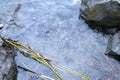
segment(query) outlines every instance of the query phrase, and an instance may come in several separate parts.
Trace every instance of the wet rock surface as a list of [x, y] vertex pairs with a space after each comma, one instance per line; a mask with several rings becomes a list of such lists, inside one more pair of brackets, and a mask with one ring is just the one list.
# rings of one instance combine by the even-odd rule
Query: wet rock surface
[[6, 44], [2, 44], [0, 47], [0, 80], [17, 80], [17, 68], [16, 64], [14, 60], [15, 56], [16, 55], [12, 52], [11, 51], [10, 46], [9, 48]]
[[80, 15], [86, 22], [90, 27], [92, 29], [96, 29], [100, 32], [103, 32], [105, 34], [112, 34], [117, 33], [115, 32], [119, 29], [120, 21], [120, 5], [119, 1], [107, 0], [108, 1], [104, 0], [100, 0], [102, 1], [96, 0], [82, 0], [81, 4], [81, 8], [80, 13], [81, 13]]

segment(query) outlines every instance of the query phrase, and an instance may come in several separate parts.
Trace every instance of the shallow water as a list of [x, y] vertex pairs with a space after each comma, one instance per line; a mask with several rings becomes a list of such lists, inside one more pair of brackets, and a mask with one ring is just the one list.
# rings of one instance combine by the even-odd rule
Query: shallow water
[[[96, 33], [91, 30], [84, 22], [83, 20], [79, 19], [79, 16], [80, 2], [75, 2], [71, 0], [18, 0], [11, 0], [13, 1], [5, 0], [0, 0], [0, 21], [4, 26], [3, 30], [1, 31], [1, 35], [21, 42], [28, 46], [29, 46], [36, 51], [41, 53], [43, 55], [52, 60], [52, 62], [57, 63], [55, 64], [63, 65], [74, 70], [75, 70], [92, 78], [92, 80], [106, 80], [110, 79], [119, 80], [120, 76], [119, 72], [120, 70], [119, 68], [120, 66], [118, 62], [105, 56], [104, 53], [106, 49], [108, 43], [107, 43], [109, 36], [104, 36], [100, 33]], [[31, 69], [39, 73], [46, 75], [50, 77], [55, 78], [51, 71], [49, 69], [30, 58], [24, 56], [18, 52], [18, 56], [17, 54], [16, 59], [17, 64], [23, 66], [27, 66]], [[27, 72], [20, 69], [19, 68], [18, 80], [41, 80], [33, 75], [33, 74]], [[68, 72], [64, 72], [59, 70], [57, 70], [60, 74], [63, 79], [64, 80], [82, 80], [81, 78]], [[19, 3], [20, 5], [21, 3], [21, 8], [18, 12], [14, 13], [14, 11]]]

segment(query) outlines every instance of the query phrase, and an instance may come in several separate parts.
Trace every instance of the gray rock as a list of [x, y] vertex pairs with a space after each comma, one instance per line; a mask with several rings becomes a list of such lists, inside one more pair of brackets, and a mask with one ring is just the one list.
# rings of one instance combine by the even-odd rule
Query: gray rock
[[112, 51], [113, 51], [120, 55], [120, 33], [116, 33], [113, 37], [112, 47]]
[[108, 43], [107, 50], [106, 51], [106, 55], [107, 55], [112, 58], [117, 59], [115, 60], [120, 61], [120, 32], [118, 33], [117, 33], [109, 38]]
[[114, 28], [119, 26], [120, 24], [120, 5], [119, 1], [115, 1], [111, 0], [112, 1], [104, 0], [82, 0], [81, 5], [81, 10], [80, 8], [81, 15], [80, 15], [88, 24], [89, 25], [90, 25], [92, 29], [96, 27], [99, 28], [97, 27], [102, 27], [102, 30], [106, 30], [107, 33], [114, 33], [117, 31], [115, 30], [110, 30], [110, 28]]
[[11, 49], [6, 45], [2, 45], [1, 47], [0, 45], [0, 80], [16, 80], [17, 74], [17, 69], [16, 65], [14, 61], [15, 54], [9, 50]]
[[[89, 77], [93, 80], [108, 80], [112, 78], [114, 80], [119, 80], [120, 78], [120, 74], [116, 74], [116, 72], [109, 63], [109, 61], [100, 53], [104, 53], [105, 49], [107, 45], [108, 36], [103, 36], [100, 34], [93, 33], [90, 29], [88, 29], [87, 25], [83, 23], [83, 21], [78, 19], [79, 13], [80, 4], [79, 3], [75, 4], [72, 3], [72, 0], [19, 0], [1, 0], [0, 5], [0, 9], [1, 13], [0, 15], [4, 26], [3, 30], [2, 35], [13, 40], [16, 40], [26, 45], [26, 46], [30, 46], [31, 48], [45, 56], [51, 60], [56, 64], [66, 66], [66, 67], [79, 72], [82, 74], [84, 74]], [[26, 57], [21, 54], [17, 53], [19, 54], [15, 57], [17, 65], [24, 67], [28, 66], [27, 67], [36, 72], [47, 76], [55, 79], [54, 75], [52, 73], [49, 69], [30, 58]], [[34, 75], [28, 72], [19, 69], [18, 77], [17, 80], [42, 80], [40, 79], [35, 79]], [[63, 79], [64, 80], [83, 80], [79, 77], [75, 75], [65, 71], [58, 70], [58, 71]], [[21, 4], [21, 9], [17, 12], [16, 17], [15, 19], [13, 15], [15, 10], [18, 3]], [[7, 23], [13, 19], [19, 25], [24, 26], [26, 27], [20, 28], [19, 26], [8, 24]], [[116, 61], [110, 60], [112, 64], [116, 67], [117, 71], [120, 71], [120, 66]], [[7, 13], [10, 12], [9, 14]]]

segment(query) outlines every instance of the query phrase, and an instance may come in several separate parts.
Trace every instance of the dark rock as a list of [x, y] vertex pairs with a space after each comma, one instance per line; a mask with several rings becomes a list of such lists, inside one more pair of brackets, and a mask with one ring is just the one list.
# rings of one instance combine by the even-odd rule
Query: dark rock
[[117, 59], [115, 60], [120, 61], [120, 33], [116, 33], [116, 34], [110, 37], [108, 41], [108, 44], [105, 54], [112, 58]]
[[3, 43], [2, 47], [1, 45], [0, 48], [0, 80], [17, 80], [17, 67], [14, 60], [15, 55], [13, 51], [12, 52], [10, 47]]
[[[118, 32], [117, 31], [119, 32], [120, 28], [120, 3], [117, 1], [113, 1], [111, 0], [111, 1], [101, 0], [101, 1], [99, 0], [82, 0], [80, 12], [81, 12], [80, 16], [83, 20], [84, 19], [91, 29], [95, 29], [99, 32], [103, 32], [105, 34], [110, 34], [114, 35], [110, 37], [108, 41], [108, 45], [105, 53], [106, 55], [117, 60], [118, 61], [120, 61], [120, 33], [116, 33]], [[102, 1], [103, 1], [104, 2], [100, 2]]]
[[101, 2], [98, 0], [82, 0], [80, 12], [80, 17], [85, 20], [88, 25], [89, 25], [91, 29], [96, 29], [101, 32], [104, 32], [106, 34], [113, 34], [117, 31], [120, 26], [119, 27], [120, 23], [120, 3], [116, 1], [111, 1], [113, 0], [109, 1], [105, 1]]
[[109, 54], [106, 54], [107, 56], [113, 58], [118, 61], [120, 62], [120, 55], [112, 51], [110, 51]]

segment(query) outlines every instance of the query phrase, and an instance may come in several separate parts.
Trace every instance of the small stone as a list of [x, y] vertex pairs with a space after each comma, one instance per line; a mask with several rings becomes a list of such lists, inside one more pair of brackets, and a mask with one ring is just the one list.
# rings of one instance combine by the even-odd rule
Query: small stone
[[118, 61], [120, 61], [120, 44], [118, 43], [120, 40], [120, 33], [116, 33], [115, 35], [111, 36], [109, 40], [108, 41], [108, 45], [106, 51], [106, 55], [117, 60]]

